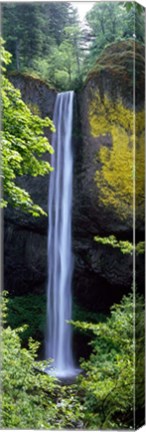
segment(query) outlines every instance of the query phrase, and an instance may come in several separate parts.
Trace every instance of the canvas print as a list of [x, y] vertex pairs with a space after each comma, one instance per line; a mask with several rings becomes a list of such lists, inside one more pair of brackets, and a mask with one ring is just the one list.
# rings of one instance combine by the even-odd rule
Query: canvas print
[[39, 2], [2, 2], [1, 68], [2, 128], [2, 190], [1, 203], [3, 210], [4, 254], [3, 289], [1, 295], [2, 326], [1, 399], [1, 429], [74, 430], [134, 430], [144, 425], [145, 418], [144, 381], [144, 174], [145, 100], [145, 10], [138, 2], [110, 1], [87, 2], [53, 1]]

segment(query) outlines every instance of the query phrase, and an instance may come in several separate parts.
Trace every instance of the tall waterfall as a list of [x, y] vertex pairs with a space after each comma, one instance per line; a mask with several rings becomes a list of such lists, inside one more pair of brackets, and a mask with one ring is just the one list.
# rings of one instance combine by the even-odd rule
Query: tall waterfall
[[55, 125], [56, 131], [53, 135], [52, 144], [54, 151], [51, 162], [54, 169], [50, 176], [48, 208], [49, 220], [48, 247], [48, 264], [49, 270], [47, 294], [47, 317], [48, 315], [46, 350], [46, 358], [52, 358], [55, 375], [61, 377], [73, 375], [75, 370], [74, 366], [72, 350], [72, 336], [71, 327], [66, 321], [71, 319], [72, 300], [71, 296], [72, 274], [72, 244], [71, 225], [72, 203], [72, 188], [73, 166], [72, 141], [73, 95], [73, 91], [63, 92], [58, 94], [56, 100], [53, 121]]

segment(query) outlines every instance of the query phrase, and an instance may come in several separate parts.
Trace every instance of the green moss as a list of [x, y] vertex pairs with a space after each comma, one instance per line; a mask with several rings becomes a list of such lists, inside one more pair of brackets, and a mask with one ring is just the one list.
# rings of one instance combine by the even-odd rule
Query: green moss
[[[121, 219], [133, 218], [133, 195], [135, 190], [137, 210], [141, 205], [144, 210], [144, 109], [136, 113], [136, 141], [135, 138], [135, 115], [133, 110], [124, 106], [121, 98], [119, 98], [113, 103], [105, 93], [101, 100], [100, 91], [93, 92], [89, 108], [89, 116], [90, 130], [91, 134], [94, 138], [98, 138], [98, 143], [101, 139], [100, 149], [98, 155], [98, 160], [101, 164], [101, 168], [95, 172], [95, 181], [99, 190], [99, 198], [102, 204], [106, 207], [110, 207], [119, 215]], [[112, 147], [108, 147], [103, 144], [101, 138], [110, 134]], [[143, 213], [141, 210], [141, 216], [143, 219]], [[135, 176], [136, 178], [136, 188], [135, 185]]]
[[45, 85], [48, 89], [48, 90], [52, 91], [56, 91], [55, 87], [53, 87], [46, 81], [41, 79], [39, 75], [34, 73], [35, 72], [26, 73], [28, 72], [23, 72], [21, 73], [16, 71], [12, 71], [14, 72], [8, 73], [8, 77], [11, 81], [11, 77], [16, 77], [24, 79], [24, 81], [29, 82], [33, 81], [37, 86]]
[[96, 79], [103, 75], [102, 74], [104, 71], [111, 79], [116, 77], [116, 80], [121, 82], [121, 85], [133, 89], [133, 76], [134, 56], [136, 53], [136, 64], [137, 66], [136, 71], [136, 75], [138, 79], [137, 86], [144, 80], [144, 45], [131, 39], [126, 40], [122, 40], [115, 43], [115, 42], [107, 46], [97, 60], [95, 67], [92, 69], [87, 78], [87, 82], [93, 77]]

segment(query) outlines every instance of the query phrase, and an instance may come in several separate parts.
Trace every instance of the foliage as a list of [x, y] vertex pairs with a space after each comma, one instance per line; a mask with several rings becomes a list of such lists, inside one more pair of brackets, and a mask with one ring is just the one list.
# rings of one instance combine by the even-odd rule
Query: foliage
[[[52, 169], [49, 163], [41, 158], [45, 152], [52, 153], [53, 150], [47, 139], [44, 135], [44, 127], [49, 127], [52, 132], [54, 129], [52, 121], [48, 118], [42, 119], [36, 115], [32, 115], [30, 110], [21, 99], [21, 95], [19, 90], [16, 90], [4, 74], [5, 70], [5, 65], [3, 68], [1, 97], [2, 95], [3, 113], [2, 150], [2, 160], [3, 182], [4, 192], [3, 207], [7, 206], [8, 202], [15, 207], [21, 206], [22, 210], [29, 212], [34, 216], [46, 215], [44, 211], [39, 205], [34, 204], [32, 199], [27, 191], [18, 186], [17, 181], [17, 176], [28, 175], [35, 176], [48, 174], [47, 173]], [[10, 60], [10, 54], [5, 51], [2, 40], [1, 42], [2, 61], [6, 66]]]
[[[121, 304], [113, 306], [111, 310], [111, 316], [103, 323], [96, 324], [76, 322], [73, 324], [78, 328], [92, 331], [95, 337], [92, 343], [93, 351], [88, 361], [81, 363], [81, 367], [85, 370], [85, 375], [79, 378], [79, 384], [82, 397], [82, 401], [85, 411], [85, 428], [96, 429], [124, 429], [133, 428], [134, 408], [133, 404], [134, 386], [134, 361], [135, 349], [133, 328], [135, 315], [133, 302], [134, 298], [132, 294], [123, 298]], [[143, 298], [137, 295], [136, 300], [136, 316], [137, 320], [136, 325], [136, 342], [140, 348], [137, 354], [137, 359], [143, 358], [144, 336], [144, 327], [143, 323], [144, 315], [144, 302]], [[144, 370], [141, 365], [140, 376], [137, 375], [137, 387], [144, 377]], [[140, 404], [144, 403], [143, 394], [140, 401], [137, 400], [138, 409], [140, 408]]]
[[144, 254], [145, 250], [145, 243], [146, 242], [142, 241], [138, 243], [137, 243], [136, 248], [136, 252], [139, 256], [139, 254]]
[[[39, 27], [39, 23], [41, 18], [38, 14], [39, 10], [39, 6], [32, 3], [28, 5], [24, 4], [21, 4], [21, 7], [13, 3], [9, 5], [5, 4], [2, 8], [3, 16], [3, 36], [6, 41], [6, 48], [10, 51], [13, 56], [13, 63], [10, 64], [10, 70], [14, 64], [14, 69], [20, 70], [23, 63], [23, 59], [25, 58], [28, 66], [30, 67], [32, 64], [32, 60], [35, 52], [40, 52], [43, 47], [44, 43], [44, 39], [43, 34], [40, 34]], [[32, 22], [33, 24], [33, 38], [32, 35]]]
[[[50, 61], [47, 70], [48, 76], [51, 83], [52, 81], [54, 85], [58, 88], [58, 87], [67, 89], [72, 87], [72, 81], [76, 75], [77, 67], [75, 55], [74, 48], [71, 42], [69, 41], [63, 41], [58, 47], [56, 46], [51, 50], [50, 57]], [[38, 65], [38, 70], [39, 68], [39, 64]], [[39, 63], [39, 59], [38, 62]]]
[[134, 161], [136, 164], [136, 170], [138, 178], [135, 191], [137, 210], [140, 208], [141, 218], [142, 216], [141, 208], [144, 207], [144, 161], [143, 157], [144, 147], [144, 120], [143, 111], [138, 112], [136, 115], [137, 120], [136, 141], [136, 163], [134, 157], [134, 137], [133, 133], [134, 123], [134, 115], [133, 111], [123, 105], [122, 100], [118, 100], [114, 103], [105, 95], [102, 102], [98, 92], [95, 92], [89, 110], [89, 118], [92, 136], [100, 138], [102, 136], [106, 137], [109, 133], [112, 140], [112, 144], [111, 148], [105, 145], [101, 146], [97, 156], [101, 166], [101, 168], [95, 172], [95, 180], [99, 190], [99, 197], [104, 206], [111, 207], [123, 220], [128, 217], [132, 218], [133, 214], [133, 197], [135, 181], [134, 172]]
[[106, 45], [113, 42], [118, 38], [122, 37], [123, 29], [123, 19], [126, 15], [124, 11], [119, 2], [114, 3], [112, 2], [104, 2], [106, 3], [101, 2], [100, 4], [96, 3], [90, 11], [86, 15], [87, 22], [91, 29], [94, 36], [94, 38], [89, 55], [91, 61], [95, 60], [95, 56], [97, 57]]
[[[36, 362], [39, 343], [29, 339], [29, 349], [22, 348], [20, 340], [21, 333], [25, 330], [25, 326], [13, 330], [9, 327], [4, 328], [2, 332], [2, 341], [3, 363], [2, 372], [3, 394], [2, 410], [3, 414], [2, 423], [3, 428], [12, 428], [26, 429], [30, 428], [43, 429], [85, 428], [94, 429], [100, 428], [107, 429], [116, 428], [125, 429], [133, 427], [133, 405], [134, 383], [136, 387], [137, 406], [139, 410], [144, 403], [144, 303], [143, 298], [136, 294], [136, 304], [134, 309], [134, 297], [132, 294], [122, 299], [121, 305], [113, 305], [111, 312], [111, 316], [102, 322], [90, 323], [78, 321], [73, 323], [75, 328], [93, 333], [94, 337], [91, 343], [93, 351], [89, 359], [80, 364], [85, 373], [77, 379], [77, 383], [70, 386], [60, 386], [56, 379], [43, 373], [44, 369], [48, 362]], [[7, 306], [8, 298], [5, 297], [2, 304], [4, 323], [6, 325]], [[136, 341], [133, 340], [133, 326], [136, 322]], [[136, 378], [134, 382], [134, 369], [136, 365]]]
[[26, 343], [30, 336], [37, 340], [42, 340], [44, 336], [45, 325], [46, 315], [46, 296], [42, 295], [34, 295], [28, 294], [30, 295], [22, 296], [8, 297], [7, 310], [7, 324], [13, 329], [26, 325], [25, 329], [20, 335], [21, 340]]
[[143, 13], [143, 6], [139, 5], [141, 4], [136, 3], [132, 4], [134, 3], [129, 1], [127, 3], [127, 0], [124, 4], [124, 6], [128, 12], [132, 9], [133, 9], [133, 7], [134, 5], [136, 10], [139, 14]]
[[[133, 244], [130, 242], [126, 240], [127, 241], [121, 241], [123, 240], [118, 241], [116, 237], [113, 235], [109, 235], [111, 236], [105, 237], [95, 236], [94, 239], [96, 242], [101, 244], [111, 246], [114, 248], [118, 248], [124, 254], [133, 254], [134, 248]], [[139, 242], [135, 247], [137, 254], [143, 254], [144, 252], [144, 242]]]
[[114, 248], [119, 248], [122, 253], [127, 254], [132, 254], [133, 250], [133, 244], [128, 241], [118, 241], [114, 235], [110, 235], [109, 237], [105, 237], [95, 236], [94, 239], [96, 242], [104, 245], [108, 245], [113, 247]]
[[[137, 428], [143, 425], [143, 421], [145, 417], [145, 404], [144, 399], [145, 401], [145, 319], [144, 308], [145, 306], [143, 298], [143, 305], [140, 299], [136, 292], [135, 301], [135, 315], [134, 319], [135, 331], [135, 351], [134, 355], [135, 367], [135, 375], [134, 379], [135, 387], [135, 408], [136, 426]], [[140, 410], [140, 415], [139, 413]]]
[[76, 10], [70, 3], [66, 2], [57, 3], [52, 2], [43, 3], [22, 4], [18, 3], [9, 5], [5, 4], [2, 6], [3, 12], [3, 33], [7, 48], [13, 55], [12, 62], [10, 68], [12, 70], [27, 71], [36, 73], [51, 84], [57, 87], [66, 89], [71, 87], [73, 81], [77, 76], [80, 71], [81, 54], [80, 45], [81, 31], [79, 27], [78, 18]]
[[34, 70], [40, 75], [44, 77], [48, 82], [56, 88], [60, 90], [67, 90], [73, 87], [77, 77], [80, 77], [81, 67], [81, 58], [80, 41], [81, 33], [78, 26], [64, 27], [64, 39], [59, 45], [52, 43], [50, 50], [50, 54], [42, 59], [38, 55], [37, 59], [34, 59], [33, 66]]
[[[8, 326], [2, 330], [2, 366], [1, 377], [3, 393], [2, 402], [2, 416], [1, 427], [12, 429], [57, 429], [72, 428], [77, 426], [82, 420], [83, 416], [76, 390], [75, 384], [68, 388], [65, 386], [60, 386], [58, 380], [37, 370], [43, 370], [44, 364], [36, 362], [37, 352], [39, 346], [38, 342], [34, 342], [32, 338], [29, 339], [29, 349], [21, 348], [20, 336], [26, 326], [13, 330]], [[3, 297], [3, 307], [5, 316], [7, 310], [6, 301]]]
[[136, 5], [135, 2], [128, 2], [125, 8], [123, 2], [116, 2], [106, 1], [104, 2], [95, 2], [95, 5], [91, 9], [86, 15], [87, 24], [89, 27], [89, 31], [92, 36], [91, 41], [87, 55], [85, 59], [84, 66], [86, 70], [90, 70], [94, 65], [98, 57], [104, 48], [114, 42], [131, 38], [134, 40], [139, 41], [144, 43], [144, 12], [144, 8], [136, 7], [141, 5]]
[[[86, 25], [79, 22], [77, 10], [70, 2], [33, 2], [30, 4], [13, 3], [9, 5], [5, 2], [2, 6], [3, 20], [3, 35], [6, 42], [7, 49], [12, 53], [13, 57], [11, 65], [9, 66], [10, 70], [29, 71], [34, 71], [44, 79], [62, 89], [70, 88], [76, 84], [78, 79], [82, 80], [95, 63], [99, 55], [106, 46], [114, 42], [132, 38], [144, 43], [144, 18], [143, 9], [139, 10], [140, 8], [132, 2], [125, 7], [124, 2], [116, 2], [106, 1], [104, 2], [96, 2], [89, 12], [86, 15]], [[64, 48], [64, 43], [68, 45], [68, 59], [72, 55], [72, 64], [66, 65], [67, 53]], [[59, 63], [60, 53], [61, 49], [63, 54]], [[71, 69], [72, 80], [70, 78], [70, 73], [69, 69]], [[65, 71], [66, 67], [69, 70]]]
[[3, 393], [2, 408], [2, 428], [37, 429], [58, 429], [73, 426], [77, 424], [80, 414], [80, 406], [73, 387], [70, 388], [60, 387], [54, 378], [39, 372], [35, 368], [36, 352], [38, 348], [38, 343], [29, 340], [29, 350], [21, 347], [19, 334], [23, 329], [12, 330], [8, 326], [3, 332], [3, 345], [2, 378]]

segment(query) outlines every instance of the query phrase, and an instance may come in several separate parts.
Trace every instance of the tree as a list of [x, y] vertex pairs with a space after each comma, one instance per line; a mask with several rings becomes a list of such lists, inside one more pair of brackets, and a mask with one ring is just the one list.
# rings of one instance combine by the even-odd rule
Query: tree
[[49, 2], [45, 3], [32, 3], [28, 4], [14, 3], [9, 5], [5, 4], [2, 6], [3, 16], [3, 36], [6, 41], [6, 47], [13, 55], [13, 59], [11, 64], [11, 68], [21, 70], [33, 68], [33, 63], [38, 57], [43, 59], [49, 56], [52, 46], [58, 46], [66, 39], [66, 35], [64, 31], [65, 27], [72, 25], [72, 26], [77, 24], [77, 16], [73, 12], [73, 8], [69, 3], [65, 2], [58, 3], [54, 2]]
[[15, 3], [9, 4], [5, 3], [2, 7], [3, 17], [3, 36], [6, 41], [6, 47], [11, 53], [13, 55], [13, 59], [10, 66], [11, 69], [23, 70], [24, 67], [32, 67], [33, 59], [37, 52], [37, 56], [43, 51], [44, 37], [45, 37], [43, 31], [41, 31], [42, 23], [42, 19], [39, 4], [31, 3], [27, 4]]
[[89, 55], [87, 55], [86, 62], [90, 67], [94, 64], [97, 57], [106, 45], [112, 43], [118, 38], [122, 37], [122, 30], [124, 15], [126, 13], [118, 2], [100, 2], [95, 4], [92, 8], [86, 15], [86, 19], [91, 33], [94, 38], [93, 42], [91, 42], [90, 46]]
[[[120, 304], [114, 305], [111, 309], [111, 313], [106, 322], [94, 324], [83, 322], [75, 322], [74, 325], [83, 331], [93, 332], [94, 338], [92, 342], [93, 351], [88, 361], [81, 362], [81, 367], [85, 370], [85, 374], [79, 377], [78, 385], [80, 388], [81, 397], [84, 408], [84, 427], [87, 429], [128, 429], [134, 427], [133, 423], [135, 406], [134, 405], [134, 387], [136, 391], [137, 401], [136, 411], [140, 411], [144, 406], [144, 301], [143, 297], [136, 294], [136, 306], [134, 311], [134, 298], [132, 293], [127, 296], [124, 296]], [[134, 322], [134, 315], [136, 318], [136, 340], [134, 340], [133, 326]], [[140, 391], [140, 399], [137, 398]]]
[[119, 40], [124, 39], [133, 38], [133, 39], [144, 43], [144, 14], [140, 12], [139, 8], [135, 6], [135, 2], [131, 2], [130, 7], [129, 6], [129, 1], [126, 8], [122, 2], [113, 2], [107, 1], [105, 2], [97, 2], [86, 15], [87, 23], [89, 27], [89, 32], [91, 33], [89, 53], [85, 57], [84, 67], [86, 71], [90, 69], [96, 62], [97, 58], [104, 48], [107, 45]]
[[75, 52], [73, 44], [66, 38], [59, 46], [55, 45], [51, 50], [50, 55], [48, 59], [44, 60], [44, 62], [40, 62], [40, 59], [37, 60], [37, 64], [36, 66], [37, 70], [41, 71], [43, 66], [43, 75], [45, 71], [45, 76], [50, 83], [60, 90], [66, 90], [70, 89], [73, 85], [74, 80], [77, 74], [77, 61]]
[[66, 42], [68, 42], [72, 48], [75, 57], [75, 61], [77, 65], [77, 71], [78, 75], [80, 75], [81, 69], [81, 61], [82, 55], [80, 46], [82, 35], [82, 33], [78, 25], [74, 26], [65, 27], [64, 32], [65, 30], [66, 38]]
[[66, 2], [58, 3], [54, 2], [40, 3], [34, 3], [28, 4], [14, 3], [10, 5], [5, 4], [2, 6], [3, 14], [3, 34], [6, 41], [6, 46], [13, 56], [12, 61], [8, 66], [10, 70], [18, 70], [21, 72], [26, 71], [31, 73], [34, 72], [46, 80], [53, 85], [63, 87], [63, 83], [65, 89], [72, 85], [73, 79], [79, 75], [81, 67], [81, 57], [80, 43], [81, 33], [77, 13], [70, 3]]
[[52, 2], [42, 3], [42, 4], [41, 8], [43, 16], [46, 17], [46, 21], [47, 27], [45, 33], [49, 35], [51, 38], [55, 40], [56, 44], [59, 46], [64, 40], [64, 28], [69, 25], [70, 25], [71, 14], [73, 9], [69, 2]]
[[[41, 159], [42, 155], [46, 152], [52, 153], [53, 150], [47, 139], [44, 135], [44, 127], [48, 127], [53, 131], [54, 129], [52, 121], [48, 118], [42, 119], [36, 115], [32, 115], [29, 109], [22, 100], [21, 97], [20, 91], [15, 89], [5, 75], [5, 67], [3, 67], [2, 82], [2, 88], [3, 118], [3, 126], [1, 146], [2, 146], [2, 172], [3, 180], [4, 198], [2, 202], [3, 207], [6, 207], [8, 203], [16, 207], [20, 206], [23, 210], [28, 212], [35, 216], [45, 215], [44, 210], [39, 205], [34, 204], [28, 192], [21, 188], [17, 184], [17, 176], [21, 176], [27, 174], [33, 176], [44, 175], [50, 172], [51, 168], [50, 163]], [[9, 53], [5, 51], [2, 40], [1, 45], [2, 60], [5, 65], [9, 64], [11, 57]]]

